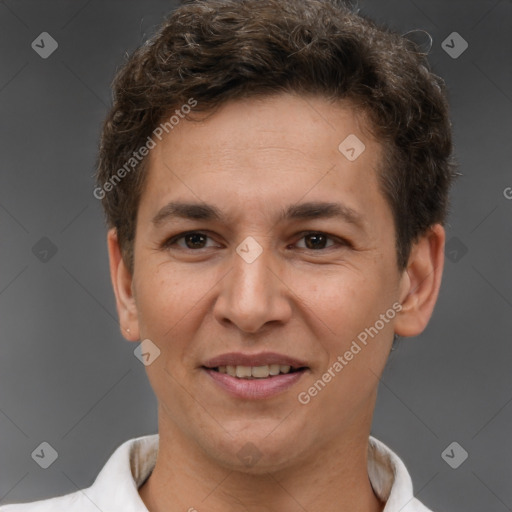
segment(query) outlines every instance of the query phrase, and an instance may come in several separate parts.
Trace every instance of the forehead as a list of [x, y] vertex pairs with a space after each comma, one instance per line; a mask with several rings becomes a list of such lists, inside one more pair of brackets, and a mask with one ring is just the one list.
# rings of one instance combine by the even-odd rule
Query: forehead
[[355, 211], [363, 207], [378, 215], [378, 209], [387, 207], [378, 187], [377, 172], [382, 152], [380, 144], [372, 138], [361, 116], [348, 104], [339, 103], [333, 104], [322, 98], [283, 94], [265, 98], [237, 100], [223, 105], [217, 112], [200, 122], [193, 122], [183, 119], [168, 132], [150, 153], [147, 169], [146, 185], [140, 204], [140, 216], [147, 219], [172, 199], [212, 203], [234, 215], [237, 210], [268, 212], [273, 209], [282, 216], [282, 205], [298, 202], [302, 199], [310, 201], [342, 201], [346, 207]]

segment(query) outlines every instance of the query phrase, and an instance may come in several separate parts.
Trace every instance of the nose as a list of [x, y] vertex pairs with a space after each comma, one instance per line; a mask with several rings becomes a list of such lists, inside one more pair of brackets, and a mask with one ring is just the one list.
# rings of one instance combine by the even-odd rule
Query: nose
[[252, 262], [248, 262], [237, 253], [233, 254], [233, 267], [221, 281], [221, 288], [214, 307], [214, 317], [221, 323], [234, 325], [246, 333], [257, 333], [271, 323], [278, 324], [284, 324], [290, 319], [292, 312], [290, 301], [290, 290], [279, 274], [283, 273], [280, 263], [276, 259], [271, 250], [267, 248]]

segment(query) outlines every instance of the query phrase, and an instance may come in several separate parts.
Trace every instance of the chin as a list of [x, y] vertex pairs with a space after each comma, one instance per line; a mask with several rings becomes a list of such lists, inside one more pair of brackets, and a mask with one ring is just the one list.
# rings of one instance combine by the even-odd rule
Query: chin
[[[231, 436], [227, 435], [216, 447], [205, 447], [217, 464], [224, 466], [228, 470], [255, 475], [271, 473], [289, 466], [294, 462], [289, 454], [294, 453], [294, 460], [298, 455], [297, 436], [288, 432], [284, 435], [279, 436], [269, 435], [275, 427], [275, 423], [272, 428], [268, 428], [262, 436], [262, 429], [252, 430], [248, 428], [241, 433]], [[211, 442], [211, 437], [207, 442]]]

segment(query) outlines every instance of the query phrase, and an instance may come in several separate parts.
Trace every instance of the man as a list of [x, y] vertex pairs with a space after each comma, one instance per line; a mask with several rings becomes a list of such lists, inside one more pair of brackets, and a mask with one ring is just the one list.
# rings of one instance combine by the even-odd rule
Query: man
[[420, 335], [431, 317], [441, 282], [448, 191], [453, 174], [450, 126], [441, 80], [430, 72], [417, 46], [357, 15], [335, 0], [206, 0], [187, 3], [175, 11], [152, 39], [130, 57], [113, 84], [115, 101], [103, 127], [95, 196], [101, 199], [107, 215], [110, 268], [122, 333], [129, 341], [141, 341], [147, 372], [159, 404], [159, 434], [127, 441], [114, 453], [92, 487], [63, 497], [0, 509], [4, 511], [40, 511], [269, 511], [407, 512], [429, 510], [414, 497], [410, 477], [396, 453], [369, 434], [379, 381], [395, 337]]

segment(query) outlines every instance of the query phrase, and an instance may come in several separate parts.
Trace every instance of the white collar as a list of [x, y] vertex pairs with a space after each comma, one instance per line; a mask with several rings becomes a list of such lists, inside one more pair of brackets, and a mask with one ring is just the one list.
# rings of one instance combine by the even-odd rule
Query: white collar
[[[159, 436], [155, 434], [129, 440], [118, 447], [108, 460], [91, 487], [60, 497], [24, 504], [1, 506], [0, 512], [148, 512], [137, 490], [152, 472], [157, 459]], [[383, 512], [431, 512], [414, 497], [411, 479], [404, 464], [396, 454], [382, 442], [370, 436], [368, 447], [368, 474], [372, 487], [381, 500], [386, 503]]]
[[[102, 470], [90, 490], [90, 498], [96, 501], [102, 510], [114, 510], [122, 504], [125, 512], [148, 512], [138, 494], [138, 489], [148, 477], [152, 471], [156, 462], [159, 436], [155, 435], [145, 436], [127, 441], [116, 450]], [[412, 482], [408, 472], [402, 461], [388, 446], [370, 435], [368, 447], [368, 473], [371, 484], [376, 494], [386, 505], [383, 512], [430, 512], [414, 497]], [[116, 486], [112, 486], [112, 480], [116, 480]]]

